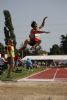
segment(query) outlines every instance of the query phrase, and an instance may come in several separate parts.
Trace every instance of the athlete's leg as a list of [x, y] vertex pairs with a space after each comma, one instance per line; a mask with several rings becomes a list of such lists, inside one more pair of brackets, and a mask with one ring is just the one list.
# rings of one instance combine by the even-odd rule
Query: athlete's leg
[[26, 39], [23, 46], [20, 50], [24, 50], [30, 42], [30, 40]]

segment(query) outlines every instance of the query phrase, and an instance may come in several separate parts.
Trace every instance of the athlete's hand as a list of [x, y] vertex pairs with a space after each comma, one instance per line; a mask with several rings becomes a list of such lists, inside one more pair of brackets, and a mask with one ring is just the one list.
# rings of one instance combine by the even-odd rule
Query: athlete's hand
[[48, 34], [51, 32], [46, 32]]
[[43, 18], [45, 19], [43, 20], [45, 20], [49, 17], [47, 16]]

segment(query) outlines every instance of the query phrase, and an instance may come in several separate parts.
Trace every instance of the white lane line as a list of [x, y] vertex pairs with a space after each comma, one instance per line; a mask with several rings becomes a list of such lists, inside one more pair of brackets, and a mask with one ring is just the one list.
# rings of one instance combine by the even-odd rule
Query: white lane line
[[55, 78], [59, 70], [59, 68], [57, 68], [53, 78], [54, 81], [55, 79]]

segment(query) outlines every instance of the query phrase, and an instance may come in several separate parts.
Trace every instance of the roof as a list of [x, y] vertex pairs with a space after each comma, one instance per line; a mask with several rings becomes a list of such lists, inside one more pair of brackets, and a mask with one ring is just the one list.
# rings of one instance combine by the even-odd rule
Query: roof
[[43, 56], [38, 55], [36, 56], [26, 56], [23, 58], [21, 59], [23, 60], [27, 60], [27, 58], [30, 58], [32, 60], [67, 60], [67, 55], [41, 55]]

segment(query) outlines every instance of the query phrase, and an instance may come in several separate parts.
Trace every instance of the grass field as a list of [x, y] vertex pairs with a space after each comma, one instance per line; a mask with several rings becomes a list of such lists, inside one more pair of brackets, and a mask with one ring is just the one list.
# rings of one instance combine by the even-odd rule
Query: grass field
[[21, 67], [23, 66], [19, 67], [17, 68], [19, 69], [15, 69], [15, 71], [11, 73], [11, 78], [7, 78], [7, 70], [3, 71], [3, 73], [4, 74], [0, 75], [0, 80], [4, 81], [12, 79], [16, 80], [22, 78], [26, 77], [34, 73], [41, 71], [45, 69], [46, 68], [42, 66], [37, 68], [30, 69], [26, 69], [26, 67]]

